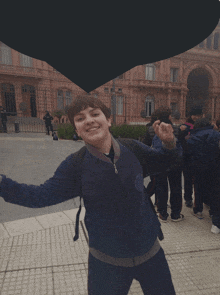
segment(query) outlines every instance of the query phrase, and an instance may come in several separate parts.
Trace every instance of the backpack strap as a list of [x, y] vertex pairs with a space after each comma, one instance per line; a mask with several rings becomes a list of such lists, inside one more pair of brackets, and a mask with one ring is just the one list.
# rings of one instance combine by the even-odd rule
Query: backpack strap
[[[77, 163], [79, 166], [81, 170], [80, 173], [81, 171], [81, 177], [82, 175], [82, 165], [83, 161], [86, 151], [86, 146], [82, 147], [78, 152], [74, 153], [73, 158], [73, 159], [77, 158], [80, 159], [80, 163]], [[79, 236], [79, 218], [81, 211], [81, 201], [82, 197], [80, 195], [80, 204], [79, 209], [76, 216], [75, 234], [75, 235], [73, 239], [74, 241], [78, 240]]]

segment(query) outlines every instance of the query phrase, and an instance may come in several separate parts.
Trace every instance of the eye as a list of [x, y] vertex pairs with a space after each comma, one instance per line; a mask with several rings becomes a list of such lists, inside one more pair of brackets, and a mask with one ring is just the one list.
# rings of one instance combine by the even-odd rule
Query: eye
[[83, 119], [81, 118], [77, 118], [76, 121], [81, 121]]
[[99, 116], [99, 113], [93, 113], [93, 116]]

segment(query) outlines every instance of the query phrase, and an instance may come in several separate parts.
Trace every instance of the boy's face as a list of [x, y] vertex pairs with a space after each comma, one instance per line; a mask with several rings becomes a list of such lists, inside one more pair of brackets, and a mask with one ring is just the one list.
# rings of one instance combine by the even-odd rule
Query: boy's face
[[80, 136], [85, 142], [95, 146], [101, 142], [102, 142], [110, 135], [109, 128], [111, 125], [111, 119], [107, 119], [101, 110], [102, 109], [89, 107], [74, 116], [74, 122], [78, 136]]
[[192, 115], [191, 117], [194, 122], [199, 119], [203, 117], [203, 115]]

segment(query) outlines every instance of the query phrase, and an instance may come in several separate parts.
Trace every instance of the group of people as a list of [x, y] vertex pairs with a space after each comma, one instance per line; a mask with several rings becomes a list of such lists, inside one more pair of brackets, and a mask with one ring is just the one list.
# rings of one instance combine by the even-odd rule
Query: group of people
[[[182, 202], [181, 191], [181, 164], [183, 152], [183, 148], [180, 143], [182, 138], [177, 133], [173, 133], [174, 125], [163, 116], [156, 115], [152, 126], [149, 130], [152, 141], [147, 145], [137, 140], [129, 139], [115, 139], [110, 132], [111, 122], [111, 112], [101, 100], [89, 95], [83, 95], [74, 100], [68, 111], [68, 118], [78, 134], [86, 144], [80, 150], [68, 156], [59, 166], [52, 177], [39, 186], [18, 183], [1, 173], [0, 178], [0, 195], [5, 201], [22, 206], [37, 208], [54, 205], [79, 196], [83, 199], [86, 213], [84, 218], [89, 237], [88, 280], [88, 295], [127, 295], [133, 280], [139, 281], [144, 294], [165, 295], [176, 295], [166, 257], [160, 243], [163, 238], [161, 234], [161, 225], [154, 210], [149, 197], [153, 189], [157, 190], [157, 203], [161, 216], [166, 216], [167, 204], [161, 196], [166, 194], [161, 188], [162, 183], [165, 187], [165, 178], [167, 174], [172, 183], [171, 216], [173, 221], [184, 220], [181, 211]], [[143, 180], [148, 175], [152, 177], [152, 183], [155, 179], [158, 185], [145, 188]], [[76, 217], [75, 235], [74, 242], [79, 238], [79, 216], [81, 209], [81, 204]], [[180, 131], [189, 133], [188, 129]], [[210, 198], [210, 208], [213, 200]], [[198, 204], [197, 209], [201, 210]], [[175, 183], [179, 183], [179, 188]], [[212, 131], [211, 127], [208, 131]]]
[[[211, 231], [214, 233], [220, 233], [220, 134], [219, 132], [220, 120], [218, 120], [212, 125], [209, 118], [204, 115], [201, 108], [195, 107], [191, 110], [190, 115], [184, 124], [174, 125], [172, 122], [171, 109], [163, 106], [153, 112], [151, 118], [151, 122], [147, 124], [147, 131], [143, 143], [149, 146], [155, 147], [159, 144], [155, 140], [155, 133], [152, 125], [157, 120], [170, 124], [173, 128], [174, 134], [182, 146], [183, 151], [183, 155], [181, 160], [177, 162], [175, 166], [167, 172], [156, 175], [151, 175], [151, 180], [147, 187], [147, 191], [150, 196], [155, 195], [155, 206], [157, 207], [158, 217], [161, 222], [167, 222], [169, 215], [167, 211], [168, 206], [171, 207], [171, 221], [177, 221], [184, 220], [184, 216], [181, 212], [182, 208], [182, 172], [184, 179], [184, 198], [186, 207], [193, 208], [193, 215], [200, 219], [204, 218], [203, 213], [203, 203], [209, 207], [209, 214], [212, 219], [212, 226]], [[168, 203], [168, 181], [170, 188], [170, 205]], [[193, 186], [194, 188], [194, 203], [193, 200]], [[175, 118], [179, 120], [180, 116]]]

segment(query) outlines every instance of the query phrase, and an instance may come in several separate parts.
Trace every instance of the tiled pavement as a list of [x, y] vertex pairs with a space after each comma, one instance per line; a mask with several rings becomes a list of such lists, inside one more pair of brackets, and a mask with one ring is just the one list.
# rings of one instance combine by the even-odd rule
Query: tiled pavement
[[[13, 295], [17, 294], [28, 295], [59, 295], [63, 294], [86, 295], [87, 291], [88, 251], [87, 234], [83, 220], [85, 212], [83, 207], [80, 217], [80, 236], [78, 242], [73, 242], [73, 238], [75, 231], [75, 217], [78, 209], [68, 210], [61, 212], [8, 222], [0, 224], [0, 295]], [[166, 223], [161, 223], [165, 238], [161, 243], [166, 255], [170, 268], [176, 292], [177, 295], [207, 295], [211, 294], [216, 295], [220, 295], [220, 234], [215, 235], [210, 232], [211, 224], [207, 208], [204, 208], [205, 219], [200, 220], [192, 215], [192, 210], [183, 206], [183, 213], [186, 218], [184, 221], [175, 223], [170, 220]], [[128, 295], [136, 295], [143, 294], [139, 282], [134, 280]]]

